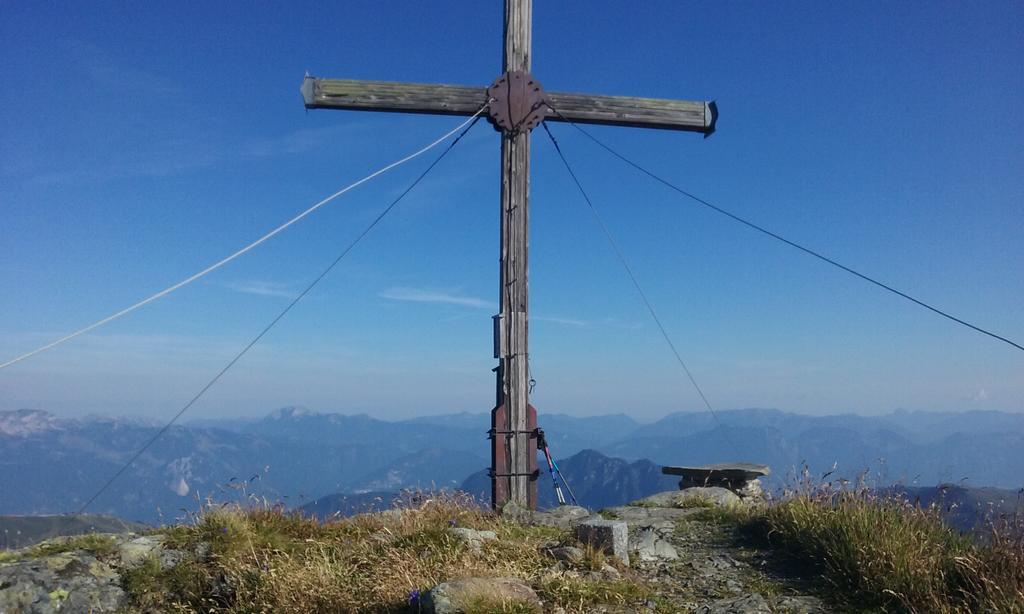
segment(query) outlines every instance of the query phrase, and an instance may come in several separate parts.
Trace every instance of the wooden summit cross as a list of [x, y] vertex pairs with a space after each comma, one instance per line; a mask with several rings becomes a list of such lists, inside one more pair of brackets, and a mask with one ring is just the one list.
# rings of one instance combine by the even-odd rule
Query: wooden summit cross
[[306, 108], [344, 109], [471, 116], [487, 104], [490, 122], [501, 132], [501, 204], [500, 313], [494, 320], [496, 371], [496, 406], [492, 411], [492, 507], [500, 510], [508, 501], [533, 510], [537, 502], [536, 411], [528, 402], [528, 212], [530, 131], [542, 121], [567, 121], [583, 124], [599, 124], [692, 131], [709, 135], [714, 131], [717, 113], [714, 103], [657, 99], [546, 92], [531, 74], [532, 0], [505, 0], [503, 72], [489, 88], [426, 84], [305, 78], [301, 90]]

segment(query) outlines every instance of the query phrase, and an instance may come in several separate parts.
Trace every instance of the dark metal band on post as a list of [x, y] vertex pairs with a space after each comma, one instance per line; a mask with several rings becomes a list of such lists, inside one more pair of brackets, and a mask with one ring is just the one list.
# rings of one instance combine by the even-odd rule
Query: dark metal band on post
[[503, 473], [497, 473], [491, 468], [488, 472], [489, 477], [493, 478], [496, 477], [514, 477], [518, 476], [539, 477], [540, 472], [539, 469], [529, 472]]
[[537, 433], [537, 429], [529, 430], [501, 430], [493, 428], [487, 431], [488, 437], [490, 440], [497, 434], [502, 434], [508, 437], [514, 436], [520, 434], [528, 434], [532, 437], [535, 437]]

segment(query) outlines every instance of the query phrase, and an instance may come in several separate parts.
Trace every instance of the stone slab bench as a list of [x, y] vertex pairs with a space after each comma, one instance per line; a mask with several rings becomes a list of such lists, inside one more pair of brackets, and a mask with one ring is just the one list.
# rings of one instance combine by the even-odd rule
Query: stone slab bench
[[750, 463], [722, 463], [699, 466], [687, 467], [664, 466], [661, 473], [668, 475], [677, 475], [691, 481], [720, 480], [743, 482], [770, 475], [770, 470], [769, 466]]
[[668, 475], [677, 475], [681, 477], [679, 485], [680, 489], [708, 486], [717, 486], [727, 488], [743, 495], [751, 496], [760, 494], [760, 487], [759, 478], [770, 475], [770, 468], [765, 465], [750, 463], [722, 463], [699, 466], [686, 467], [666, 466], [662, 468], [662, 473]]

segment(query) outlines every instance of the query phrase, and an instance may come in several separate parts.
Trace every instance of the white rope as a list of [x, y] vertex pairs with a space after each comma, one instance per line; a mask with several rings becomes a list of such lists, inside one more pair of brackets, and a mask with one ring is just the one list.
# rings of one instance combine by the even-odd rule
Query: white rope
[[330, 195], [248, 245], [201, 271], [157, 293], [88, 326], [22, 355], [0, 364], [0, 369], [3, 369], [95, 329], [175, 291], [205, 276], [253, 249], [291, 226], [326, 204], [358, 186], [390, 170], [423, 154], [446, 140], [469, 124], [487, 108], [486, 104], [467, 120], [419, 150], [374, 172]]

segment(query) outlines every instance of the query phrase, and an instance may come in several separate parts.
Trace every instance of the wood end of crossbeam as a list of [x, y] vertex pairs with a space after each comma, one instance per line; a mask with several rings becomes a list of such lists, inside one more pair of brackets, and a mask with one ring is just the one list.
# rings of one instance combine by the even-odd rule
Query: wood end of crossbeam
[[704, 134], [704, 138], [707, 138], [715, 132], [718, 118], [718, 110], [716, 101], [710, 101], [705, 103], [705, 114], [706, 130]]
[[306, 74], [300, 87], [300, 91], [306, 108], [313, 108], [315, 105], [316, 78]]
[[546, 96], [550, 109], [546, 119], [552, 121], [565, 121], [582, 124], [610, 125], [642, 128], [675, 130], [701, 133], [707, 136], [714, 132], [718, 115], [717, 105], [713, 102], [647, 98], [637, 97], [548, 92]]

